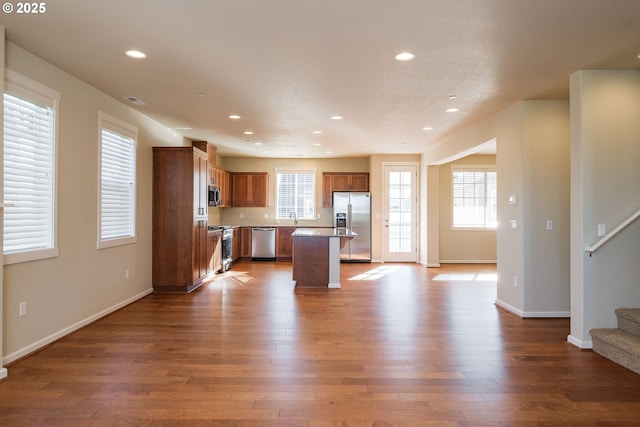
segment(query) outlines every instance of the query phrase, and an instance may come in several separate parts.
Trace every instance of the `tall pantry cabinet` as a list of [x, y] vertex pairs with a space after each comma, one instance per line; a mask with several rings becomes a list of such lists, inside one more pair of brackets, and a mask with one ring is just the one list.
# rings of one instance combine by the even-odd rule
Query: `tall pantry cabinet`
[[152, 283], [155, 292], [189, 292], [201, 285], [208, 272], [207, 245], [208, 192], [207, 181], [207, 153], [195, 147], [153, 147], [153, 154], [152, 253]]

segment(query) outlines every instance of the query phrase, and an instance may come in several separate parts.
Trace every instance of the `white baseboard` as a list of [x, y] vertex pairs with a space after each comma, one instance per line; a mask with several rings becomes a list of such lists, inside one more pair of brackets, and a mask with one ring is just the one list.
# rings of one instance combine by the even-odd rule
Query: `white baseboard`
[[[109, 314], [146, 296], [153, 292], [153, 288], [150, 288], [142, 292], [115, 305], [108, 308], [59, 331], [33, 343], [23, 348], [4, 357], [2, 361], [3, 365], [6, 365], [12, 362], [30, 354], [55, 341]], [[2, 374], [0, 370], [0, 379]]]
[[504, 302], [497, 299], [494, 301], [495, 305], [521, 318], [524, 318], [524, 312]]
[[576, 338], [571, 335], [568, 335], [567, 340], [569, 343], [581, 349], [592, 349], [593, 345], [592, 341], [586, 341], [580, 340]]
[[497, 264], [497, 260], [440, 260], [441, 265], [442, 264], [450, 264], [448, 263], [455, 264]]
[[495, 299], [495, 305], [521, 318], [570, 318], [570, 311], [557, 311], [541, 312], [523, 311], [512, 306], [500, 300]]
[[6, 368], [0, 368], [0, 380], [7, 377], [8, 376], [8, 372]]
[[524, 311], [524, 318], [570, 318], [570, 311], [560, 311], [538, 312], [534, 312]]
[[430, 264], [426, 264], [426, 267], [429, 268], [437, 268], [441, 267], [441, 264], [439, 263], [432, 264], [434, 263]]

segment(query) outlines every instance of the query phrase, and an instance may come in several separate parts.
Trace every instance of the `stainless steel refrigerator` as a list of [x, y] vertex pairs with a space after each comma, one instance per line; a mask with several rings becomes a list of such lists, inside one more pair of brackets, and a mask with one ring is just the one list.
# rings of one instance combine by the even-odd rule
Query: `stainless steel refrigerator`
[[334, 227], [351, 229], [358, 235], [352, 239], [347, 241], [345, 245], [341, 250], [340, 257], [343, 262], [371, 262], [371, 196], [369, 192], [333, 192], [333, 217]]

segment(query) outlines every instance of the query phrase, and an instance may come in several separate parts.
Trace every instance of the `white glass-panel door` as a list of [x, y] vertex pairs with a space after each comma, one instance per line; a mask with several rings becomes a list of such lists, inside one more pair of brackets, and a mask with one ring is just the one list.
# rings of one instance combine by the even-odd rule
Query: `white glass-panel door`
[[384, 255], [384, 262], [417, 262], [417, 165], [384, 165], [385, 187], [385, 211], [384, 238], [385, 242]]

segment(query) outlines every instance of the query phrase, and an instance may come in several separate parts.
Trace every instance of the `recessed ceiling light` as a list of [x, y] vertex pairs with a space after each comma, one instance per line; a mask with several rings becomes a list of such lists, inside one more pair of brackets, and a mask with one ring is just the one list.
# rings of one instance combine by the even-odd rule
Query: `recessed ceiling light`
[[252, 131], [244, 131], [244, 134], [247, 135], [252, 135], [255, 133]]
[[241, 118], [241, 116], [237, 115], [229, 115], [228, 117], [231, 119], [236, 120]]
[[311, 133], [315, 134], [322, 134], [322, 131], [318, 130], [316, 130]]
[[404, 52], [397, 54], [395, 57], [396, 60], [401, 61], [407, 61], [411, 60], [415, 58], [415, 55], [409, 52]]
[[331, 151], [327, 151], [326, 154], [333, 154], [333, 152]]
[[342, 120], [343, 118], [342, 116], [336, 115], [334, 116], [332, 116], [331, 119], [334, 120]]
[[460, 110], [457, 108], [450, 108], [446, 109], [446, 112], [457, 112]]
[[451, 95], [450, 94], [449, 99], [453, 100], [457, 98], [457, 96], [455, 95]]
[[192, 130], [192, 128], [190, 127], [174, 127], [171, 129], [176, 130]]
[[127, 56], [132, 57], [130, 58], [141, 59], [146, 58], [146, 54], [140, 51], [136, 50], [129, 50], [125, 52]]
[[431, 130], [433, 130], [433, 127], [423, 127], [422, 129], [426, 131]]
[[253, 144], [259, 146], [264, 144], [261, 142], [253, 142], [255, 143]]
[[323, 144], [319, 143], [315, 143], [312, 145], [316, 146], [320, 146]]
[[199, 97], [204, 97], [205, 95], [205, 93], [203, 92], [198, 92], [197, 95]]

